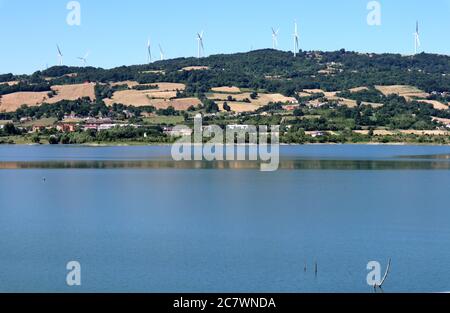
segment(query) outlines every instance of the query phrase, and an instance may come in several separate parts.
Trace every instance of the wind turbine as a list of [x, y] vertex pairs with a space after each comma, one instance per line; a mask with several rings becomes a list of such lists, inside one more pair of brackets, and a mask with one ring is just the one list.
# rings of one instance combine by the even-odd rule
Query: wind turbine
[[279, 30], [281, 29], [277, 29], [275, 32], [275, 30], [272, 26], [272, 35], [273, 49], [277, 49], [278, 45], [278, 38]]
[[160, 55], [160, 60], [163, 61], [165, 59], [164, 52], [161, 46], [162, 45], [159, 45]]
[[78, 59], [82, 61], [83, 66], [86, 67], [87, 63], [87, 59], [90, 53], [89, 50], [85, 55], [84, 57], [78, 57]]
[[151, 45], [151, 42], [149, 38], [148, 40], [147, 46], [148, 62], [149, 64], [152, 63]]
[[297, 21], [295, 21], [294, 26], [294, 57], [296, 57], [299, 50], [299, 37]]
[[62, 66], [63, 64], [63, 55], [59, 46], [60, 45], [57, 45], [58, 57], [58, 62], [59, 66]]
[[416, 32], [412, 35], [414, 35], [414, 46], [415, 50], [414, 51], [414, 55], [416, 55], [421, 44], [420, 40], [419, 27], [419, 23], [417, 20], [416, 25]]
[[204, 31], [200, 32], [202, 33], [197, 33], [198, 47], [198, 58], [202, 58], [200, 57], [204, 56], [204, 44], [203, 39]]

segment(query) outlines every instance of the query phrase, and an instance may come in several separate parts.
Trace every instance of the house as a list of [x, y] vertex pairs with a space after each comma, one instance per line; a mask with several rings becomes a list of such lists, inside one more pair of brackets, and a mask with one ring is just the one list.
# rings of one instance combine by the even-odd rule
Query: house
[[32, 128], [32, 132], [36, 133], [42, 131], [46, 129], [46, 126], [35, 124], [37, 125], [33, 125]]
[[167, 127], [163, 128], [163, 133], [169, 136], [174, 137], [180, 137], [191, 136], [193, 132], [193, 130], [189, 128], [179, 129], [175, 130], [175, 129], [170, 127]]
[[75, 132], [76, 130], [76, 126], [75, 124], [67, 123], [61, 123], [56, 126], [56, 129], [61, 132]]
[[135, 115], [135, 114], [127, 110], [123, 110], [123, 113], [127, 119], [133, 118]]
[[108, 130], [113, 128], [117, 126], [121, 126], [122, 125], [112, 124], [102, 124], [98, 126], [97, 129], [99, 131], [104, 130]]
[[299, 108], [299, 105], [285, 105], [287, 106], [283, 106], [283, 109], [287, 111], [294, 111]]
[[31, 117], [23, 117], [21, 118], [20, 119], [20, 123], [25, 123], [33, 120], [32, 119]]
[[237, 125], [227, 125], [227, 129], [232, 130], [246, 130], [250, 128], [250, 126], [248, 125], [239, 125], [235, 124]]
[[103, 125], [109, 125], [113, 124], [112, 120], [109, 118], [103, 118], [97, 119], [93, 118], [89, 118], [85, 120], [84, 130], [99, 130], [100, 126]]
[[314, 132], [310, 132], [310, 136], [313, 138], [321, 137], [325, 136], [325, 132], [319, 131], [312, 131]]
[[97, 125], [93, 125], [89, 124], [90, 125], [85, 125], [83, 128], [84, 131], [91, 130], [97, 130], [98, 128], [98, 126]]

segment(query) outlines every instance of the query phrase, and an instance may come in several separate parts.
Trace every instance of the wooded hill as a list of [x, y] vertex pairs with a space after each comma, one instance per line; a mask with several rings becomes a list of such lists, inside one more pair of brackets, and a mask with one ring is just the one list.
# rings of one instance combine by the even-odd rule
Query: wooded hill
[[[212, 87], [223, 86], [230, 86], [281, 93], [288, 97], [303, 89], [321, 89], [327, 91], [341, 91], [360, 86], [389, 85], [411, 85], [429, 93], [450, 91], [450, 56], [423, 54], [413, 56], [404, 56], [396, 54], [362, 54], [343, 50], [332, 52], [301, 52], [295, 59], [292, 53], [272, 50], [268, 49], [228, 55], [215, 55], [200, 59], [192, 58], [181, 58], [155, 62], [148, 65], [124, 66], [111, 69], [70, 67], [64, 66], [53, 67], [30, 75], [17, 76], [10, 74], [0, 75], [0, 82], [19, 81], [23, 83], [10, 86], [6, 84], [0, 85], [0, 95], [21, 91], [50, 90], [50, 85], [73, 84], [89, 81], [106, 83], [132, 80], [141, 83], [154, 83], [158, 81], [184, 83], [187, 87], [186, 92], [193, 93], [208, 92]], [[193, 66], [203, 67], [204, 70], [182, 70]]]

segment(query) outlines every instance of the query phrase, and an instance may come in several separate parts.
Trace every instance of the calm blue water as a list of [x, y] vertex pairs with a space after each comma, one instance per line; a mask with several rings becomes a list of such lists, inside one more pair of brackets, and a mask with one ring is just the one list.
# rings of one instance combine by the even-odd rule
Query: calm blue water
[[[218, 166], [170, 165], [168, 147], [102, 147], [0, 146], [0, 291], [18, 292], [253, 292], [372, 292], [366, 281], [368, 261], [379, 261], [384, 268], [392, 257], [392, 270], [384, 288], [386, 292], [438, 292], [450, 290], [450, 147], [322, 145], [322, 146], [282, 147], [282, 169], [270, 174], [245, 166], [222, 169]], [[82, 287], [66, 287], [66, 264], [74, 259], [82, 265]], [[312, 272], [315, 260], [318, 264], [318, 277]]]

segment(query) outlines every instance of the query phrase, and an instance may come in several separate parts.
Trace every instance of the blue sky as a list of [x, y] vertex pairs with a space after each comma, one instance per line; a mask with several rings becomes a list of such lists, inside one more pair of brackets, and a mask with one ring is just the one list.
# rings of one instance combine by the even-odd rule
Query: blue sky
[[366, 7], [369, 0], [223, 0], [174, 0], [170, 1], [140, 0], [79, 0], [81, 7], [81, 26], [69, 26], [66, 22], [68, 0], [0, 0], [0, 36], [2, 44], [0, 50], [0, 72], [29, 73], [57, 64], [56, 44], [60, 45], [63, 52], [65, 65], [80, 65], [78, 58], [90, 50], [89, 65], [108, 68], [117, 66], [145, 63], [147, 38], [151, 37], [154, 57], [159, 56], [158, 44], [162, 45], [168, 58], [184, 56], [195, 56], [197, 52], [196, 32], [205, 31], [206, 54], [231, 53], [271, 47], [271, 27], [280, 28], [279, 50], [293, 50], [293, 22], [297, 19], [300, 29], [302, 50], [336, 50], [341, 48], [365, 52], [391, 52], [409, 54], [413, 51], [413, 35], [416, 19], [420, 20], [422, 50], [433, 53], [450, 54], [450, 41], [448, 35], [450, 28], [450, 0], [381, 0], [382, 26], [368, 26], [366, 19], [369, 12]]

